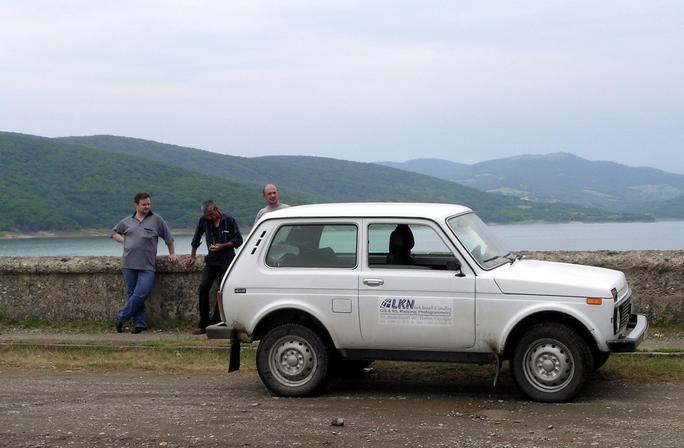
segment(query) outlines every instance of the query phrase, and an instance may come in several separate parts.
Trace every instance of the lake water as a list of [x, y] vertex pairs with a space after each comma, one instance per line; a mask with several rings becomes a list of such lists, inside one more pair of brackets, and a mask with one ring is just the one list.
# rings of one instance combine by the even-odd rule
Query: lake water
[[[584, 250], [684, 250], [684, 221], [665, 221], [652, 223], [603, 223], [581, 224], [529, 224], [489, 226], [490, 230], [513, 251], [528, 250], [561, 250], [565, 251]], [[58, 238], [31, 238], [15, 240], [0, 240], [0, 256], [121, 256], [122, 247], [107, 237], [60, 237]], [[176, 236], [175, 246], [177, 254], [189, 254], [191, 237], [192, 236]], [[159, 254], [163, 255], [168, 253], [164, 244], [160, 241]], [[202, 245], [198, 251], [199, 254], [206, 254], [206, 246]]]

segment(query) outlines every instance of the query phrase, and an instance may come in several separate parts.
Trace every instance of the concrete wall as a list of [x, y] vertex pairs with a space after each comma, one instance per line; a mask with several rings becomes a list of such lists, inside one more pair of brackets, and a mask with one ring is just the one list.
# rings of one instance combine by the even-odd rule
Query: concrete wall
[[[54, 322], [86, 322], [113, 323], [115, 312], [125, 301], [125, 291], [119, 268], [119, 257], [51, 257], [29, 258], [0, 257], [0, 320], [7, 322], [20, 322], [27, 319]], [[620, 270], [625, 273], [633, 291], [635, 308], [641, 313], [647, 314], [652, 324], [684, 325], [684, 251], [630, 251], [624, 252], [598, 251], [594, 252], [530, 252], [524, 254], [530, 258], [600, 266]], [[180, 257], [179, 265], [169, 265], [164, 257], [158, 257], [154, 292], [146, 304], [149, 323], [153, 326], [178, 324], [191, 325], [197, 321], [197, 290], [202, 262], [198, 262], [191, 270], [184, 267], [185, 257]]]
[[[44, 257], [28, 258], [0, 257], [0, 321], [20, 322], [26, 319], [54, 322], [84, 322], [113, 323], [116, 311], [126, 302], [126, 292], [120, 269], [120, 257]], [[197, 323], [198, 317], [197, 307], [199, 279], [202, 266], [201, 257], [191, 269], [184, 268], [186, 257], [181, 257], [177, 265], [170, 265], [164, 257], [158, 257], [153, 293], [146, 303], [147, 322], [152, 326], [157, 326], [162, 322], [167, 325], [176, 323], [183, 324]]]
[[639, 313], [648, 315], [650, 324], [684, 325], [684, 251], [592, 251], [588, 252], [525, 252], [526, 258], [590, 265], [619, 270], [625, 273], [628, 282], [633, 292], [633, 303], [635, 308]]

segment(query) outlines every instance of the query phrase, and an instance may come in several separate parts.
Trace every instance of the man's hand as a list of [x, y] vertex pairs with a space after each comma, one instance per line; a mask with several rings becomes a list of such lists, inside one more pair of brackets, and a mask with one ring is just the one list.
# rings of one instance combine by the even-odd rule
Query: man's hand
[[176, 264], [178, 261], [178, 257], [174, 254], [169, 254], [168, 257], [168, 261], [172, 264]]
[[217, 243], [213, 244], [207, 249], [211, 252], [219, 251], [220, 250], [228, 245], [230, 243]]
[[189, 268], [193, 266], [196, 260], [196, 256], [192, 256], [192, 254], [187, 260], [185, 264], [186, 267]]

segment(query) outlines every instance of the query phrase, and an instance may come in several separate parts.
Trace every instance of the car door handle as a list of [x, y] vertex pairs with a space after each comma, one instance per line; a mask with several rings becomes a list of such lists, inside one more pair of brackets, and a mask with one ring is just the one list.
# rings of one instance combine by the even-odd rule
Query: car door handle
[[384, 284], [384, 280], [380, 279], [370, 278], [363, 280], [363, 283], [368, 286], [380, 286]]

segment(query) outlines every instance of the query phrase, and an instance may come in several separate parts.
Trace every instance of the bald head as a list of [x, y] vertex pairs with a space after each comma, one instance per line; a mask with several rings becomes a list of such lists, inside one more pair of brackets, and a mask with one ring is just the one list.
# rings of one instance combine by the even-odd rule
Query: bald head
[[271, 207], [275, 207], [279, 205], [279, 195], [277, 187], [273, 184], [266, 184], [262, 189], [262, 196], [267, 203]]

